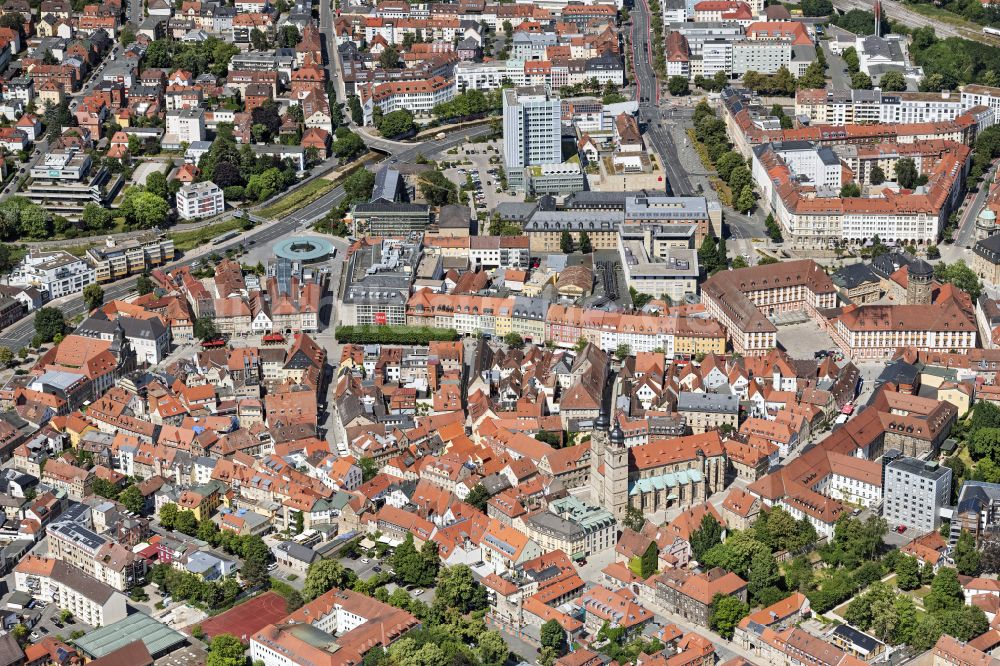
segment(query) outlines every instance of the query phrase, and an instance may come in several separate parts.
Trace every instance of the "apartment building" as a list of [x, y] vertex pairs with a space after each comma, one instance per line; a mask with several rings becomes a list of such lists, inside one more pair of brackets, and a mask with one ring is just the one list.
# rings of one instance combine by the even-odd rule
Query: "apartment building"
[[15, 567], [15, 589], [30, 594], [35, 598], [54, 603], [61, 609], [69, 611], [80, 622], [93, 627], [101, 627], [124, 619], [128, 613], [125, 595], [73, 566], [58, 559], [26, 555]]
[[702, 626], [708, 626], [712, 601], [716, 594], [736, 597], [743, 601], [747, 599], [747, 583], [735, 574], [717, 567], [702, 573], [696, 573], [683, 569], [669, 569], [658, 575], [653, 577], [652, 582], [656, 602], [667, 611], [678, 614], [687, 620]]
[[59, 298], [70, 294], [82, 292], [87, 285], [96, 282], [96, 270], [85, 261], [67, 252], [61, 251], [33, 252], [26, 255], [19, 266], [9, 275], [8, 284], [15, 286], [33, 287], [44, 293], [47, 300]]
[[92, 494], [91, 488], [94, 478], [93, 471], [83, 469], [70, 464], [60, 459], [51, 459], [46, 463], [41, 481], [53, 487], [65, 490], [70, 498], [77, 501], [82, 501], [84, 497]]
[[119, 241], [109, 237], [103, 247], [92, 247], [87, 250], [86, 259], [94, 268], [97, 282], [101, 283], [114, 281], [127, 276], [144, 272], [161, 265], [173, 259], [175, 255], [173, 240], [163, 234]]
[[163, 145], [179, 145], [183, 143], [189, 144], [205, 140], [205, 109], [182, 109], [166, 112], [165, 134], [163, 138]]
[[182, 186], [176, 196], [176, 203], [178, 214], [182, 219], [188, 220], [214, 216], [224, 212], [225, 206], [224, 194], [222, 189], [210, 181], [195, 183], [190, 183]]
[[71, 565], [102, 582], [121, 592], [126, 592], [142, 580], [145, 573], [144, 562], [124, 546], [113, 541], [80, 524], [71, 522], [62, 522], [50, 526], [47, 531], [49, 537], [48, 546], [48, 555]]
[[824, 89], [804, 89], [796, 92], [795, 109], [796, 116], [806, 116], [814, 123], [840, 125], [871, 123], [894, 124], [951, 121], [975, 106], [990, 106], [972, 102], [980, 100], [979, 96], [962, 92], [961, 95], [947, 91], [930, 93], [918, 92], [893, 92], [853, 89], [842, 90]]

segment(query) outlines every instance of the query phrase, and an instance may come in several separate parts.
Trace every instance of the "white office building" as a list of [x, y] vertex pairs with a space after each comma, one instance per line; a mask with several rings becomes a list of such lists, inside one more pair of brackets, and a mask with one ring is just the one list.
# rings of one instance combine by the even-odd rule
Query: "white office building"
[[524, 190], [525, 186], [525, 167], [538, 166], [561, 163], [561, 106], [558, 96], [548, 94], [547, 90], [541, 86], [511, 88], [503, 91], [504, 164], [508, 182], [512, 188]]
[[899, 525], [918, 529], [921, 533], [937, 530], [940, 524], [940, 509], [949, 505], [953, 470], [937, 463], [920, 460], [916, 458], [900, 456], [898, 450], [891, 450], [884, 455], [888, 461], [884, 469], [884, 502], [883, 515], [891, 527]]
[[224, 195], [223, 190], [209, 180], [205, 182], [193, 183], [182, 186], [176, 196], [178, 214], [182, 219], [189, 220], [221, 214], [225, 208]]

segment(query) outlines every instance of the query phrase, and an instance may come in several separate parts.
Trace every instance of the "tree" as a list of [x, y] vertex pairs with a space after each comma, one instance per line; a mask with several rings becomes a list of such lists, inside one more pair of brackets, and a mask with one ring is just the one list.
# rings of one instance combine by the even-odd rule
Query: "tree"
[[380, 469], [380, 467], [372, 457], [362, 457], [359, 461], [359, 466], [361, 469], [363, 482], [369, 481], [377, 475]]
[[774, 218], [773, 214], [769, 213], [765, 221], [765, 227], [768, 235], [774, 243], [782, 243], [783, 239], [780, 226]]
[[238, 638], [230, 634], [220, 634], [212, 638], [208, 652], [206, 666], [244, 666], [246, 662], [245, 648]]
[[580, 251], [585, 254], [589, 254], [593, 252], [592, 242], [590, 236], [586, 231], [582, 231], [580, 237]]
[[645, 516], [641, 510], [629, 504], [626, 508], [626, 514], [622, 526], [635, 532], [640, 532], [645, 524]]
[[819, 61], [815, 61], [809, 65], [804, 73], [798, 80], [797, 84], [800, 89], [820, 89], [825, 87], [826, 83], [826, 77], [823, 66]]
[[347, 588], [351, 582], [351, 575], [345, 567], [337, 561], [324, 559], [313, 562], [308, 569], [302, 591], [303, 597], [309, 601], [313, 600], [333, 588]]
[[740, 212], [746, 214], [755, 206], [755, 199], [751, 185], [746, 185], [740, 192], [739, 196], [736, 201], [736, 209]]
[[174, 523], [174, 528], [178, 531], [191, 536], [196, 534], [198, 526], [198, 522], [193, 512], [189, 510], [179, 510]]
[[859, 185], [853, 182], [849, 182], [842, 185], [840, 192], [840, 198], [856, 198], [861, 196], [861, 190]]
[[873, 85], [872, 81], [869, 75], [859, 71], [852, 74], [851, 81], [852, 88], [869, 90], [872, 89]]
[[4, 346], [0, 348], [0, 364], [4, 367], [9, 367], [14, 359], [14, 352], [8, 347]]
[[95, 495], [108, 499], [115, 499], [119, 496], [120, 490], [116, 484], [101, 478], [95, 478], [92, 485], [92, 489]]
[[911, 590], [919, 588], [921, 584], [919, 568], [919, 564], [915, 557], [909, 556], [904, 556], [899, 559], [896, 568], [897, 584], [901, 590]]
[[931, 591], [924, 599], [924, 607], [931, 613], [941, 610], [947, 611], [957, 609], [963, 605], [963, 589], [958, 579], [956, 569], [945, 567], [938, 571], [931, 585]]
[[125, 191], [119, 210], [132, 228], [146, 229], [156, 226], [162, 226], [169, 217], [170, 207], [164, 198], [138, 187], [132, 187]]
[[841, 54], [849, 71], [852, 73], [858, 72], [860, 64], [859, 57], [855, 48], [856, 47], [849, 47]]
[[219, 333], [212, 318], [208, 317], [199, 317], [195, 322], [193, 328], [194, 336], [203, 341], [219, 338]]
[[891, 70], [882, 75], [879, 82], [882, 90], [887, 92], [894, 91], [905, 91], [907, 86], [905, 79], [902, 73], [895, 70]]
[[351, 119], [354, 124], [359, 126], [363, 124], [363, 110], [361, 106], [360, 100], [357, 95], [352, 95], [348, 100], [348, 109], [351, 116]]
[[275, 195], [283, 189], [282, 174], [280, 170], [276, 168], [270, 168], [261, 173], [252, 175], [249, 179], [245, 190], [247, 197], [255, 201], [263, 201]]
[[430, 205], [438, 207], [456, 203], [458, 199], [458, 187], [439, 170], [431, 170], [421, 175], [419, 181], [420, 192]]
[[483, 666], [503, 666], [506, 662], [509, 656], [509, 649], [503, 637], [497, 631], [487, 631], [480, 637], [479, 641], [478, 650], [481, 662]]
[[208, 543], [217, 543], [219, 538], [219, 530], [215, 523], [209, 519], [206, 519], [199, 522], [196, 534], [197, 538]]
[[155, 171], [148, 175], [145, 184], [147, 191], [165, 200], [167, 199], [169, 194], [166, 176], [160, 171]]
[[89, 230], [105, 230], [111, 228], [114, 223], [114, 214], [108, 209], [95, 203], [92, 202], [85, 204], [82, 215], [82, 219]]
[[395, 69], [400, 67], [401, 61], [401, 57], [399, 51], [393, 46], [387, 46], [380, 55], [378, 61], [379, 64], [382, 69]]
[[615, 355], [618, 359], [623, 360], [627, 359], [631, 354], [631, 349], [630, 345], [626, 343], [623, 343], [618, 345], [615, 351]]
[[155, 288], [155, 285], [150, 277], [146, 274], [142, 274], [137, 279], [136, 288], [139, 295], [145, 295], [153, 292]]
[[296, 534], [301, 534], [304, 530], [304, 517], [302, 511], [296, 511], [294, 518], [294, 526]]
[[141, 514], [145, 506], [145, 499], [142, 494], [137, 485], [134, 484], [129, 486], [119, 495], [118, 500], [127, 510], [135, 514]]
[[763, 551], [754, 554], [751, 561], [748, 591], [752, 602], [756, 605], [769, 605], [761, 602], [767, 597], [773, 596], [771, 591], [775, 589], [781, 580], [781, 576], [778, 569], [777, 563], [773, 555]]
[[178, 508], [176, 504], [172, 503], [167, 503], [162, 505], [159, 511], [159, 518], [161, 526], [165, 529], [172, 530], [175, 524], [178, 512]]
[[486, 512], [486, 505], [490, 497], [489, 491], [481, 484], [476, 484], [466, 497], [465, 502], [481, 511]]
[[415, 127], [412, 113], [404, 109], [400, 109], [384, 115], [376, 125], [380, 133], [384, 136], [389, 138], [396, 137], [410, 133]]
[[690, 91], [687, 77], [681, 76], [673, 76], [668, 79], [668, 89], [671, 95], [676, 96], [681, 96], [688, 95]]
[[[982, 289], [982, 284], [977, 274], [962, 259], [950, 264], [939, 263], [935, 265], [934, 272], [935, 278], [941, 282], [947, 282], [968, 293], [973, 302], [977, 301]], [[984, 403], [977, 403], [977, 406]]]
[[518, 348], [523, 347], [524, 341], [521, 335], [517, 333], [512, 331], [504, 336], [503, 340], [509, 347], [514, 348]]
[[104, 301], [104, 290], [98, 284], [94, 283], [86, 286], [83, 291], [83, 298], [88, 311], [93, 310], [101, 306]]
[[918, 173], [913, 158], [903, 158], [896, 161], [895, 169], [896, 181], [903, 188], [911, 189], [917, 181]]
[[732, 638], [735, 628], [743, 617], [749, 614], [749, 605], [741, 601], [738, 597], [716, 594], [712, 601], [710, 608], [709, 627], [728, 640]]
[[565, 254], [569, 254], [573, 252], [574, 243], [571, 235], [568, 230], [563, 230], [560, 237], [560, 250]]
[[421, 558], [415, 547], [412, 533], [407, 535], [404, 542], [397, 547], [393, 555], [392, 561], [396, 577], [402, 582], [409, 584], [414, 584], [423, 578], [421, 570], [423, 565]]
[[960, 574], [968, 576], [978, 576], [981, 571], [981, 556], [976, 546], [976, 541], [974, 536], [966, 530], [963, 529], [956, 544], [954, 556], [955, 564], [957, 569]]
[[[470, 568], [464, 564], [443, 568], [438, 575], [435, 593], [435, 604], [440, 603], [449, 608], [455, 608], [464, 614], [485, 608], [488, 604], [486, 590], [473, 576]], [[430, 541], [426, 543], [434, 543]]]
[[53, 307], [42, 307], [36, 313], [34, 321], [34, 328], [43, 343], [50, 342], [57, 336], [61, 336], [65, 329], [65, 322], [63, 313], [60, 309]]
[[565, 632], [557, 620], [551, 619], [544, 623], [540, 630], [540, 643], [543, 648], [547, 648], [553, 650], [557, 656], [561, 655], [564, 649], [566, 637]]
[[879, 185], [885, 182], [886, 178], [885, 174], [882, 168], [877, 165], [875, 165], [871, 170], [869, 179], [872, 185]]
[[693, 558], [701, 563], [704, 554], [712, 548], [722, 543], [721, 539], [722, 533], [722, 528], [718, 521], [711, 514], [705, 514], [702, 519], [699, 528], [690, 534], [690, 542]]

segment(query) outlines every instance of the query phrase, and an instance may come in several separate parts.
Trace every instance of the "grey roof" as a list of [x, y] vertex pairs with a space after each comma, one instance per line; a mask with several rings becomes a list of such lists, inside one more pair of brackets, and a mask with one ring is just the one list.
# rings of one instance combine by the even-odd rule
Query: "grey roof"
[[312, 563], [321, 557], [313, 549], [291, 541], [286, 541], [279, 545], [278, 548], [285, 551], [289, 558], [297, 560], [306, 563]]
[[61, 560], [57, 560], [54, 565], [51, 578], [57, 582], [61, 583], [95, 603], [103, 605], [115, 594], [120, 594], [112, 587], [86, 574]]
[[459, 229], [469, 229], [471, 220], [470, 211], [467, 205], [451, 204], [442, 207], [438, 215], [437, 223], [440, 228]]
[[677, 411], [689, 411], [719, 413], [738, 413], [739, 407], [739, 397], [731, 394], [722, 394], [682, 392], [678, 394]]
[[397, 201], [402, 190], [402, 180], [398, 170], [387, 166], [384, 166], [376, 172], [375, 182], [370, 200], [372, 202], [382, 201], [393, 202]]
[[92, 631], [75, 641], [76, 646], [84, 653], [93, 658], [99, 658], [139, 639], [144, 643], [150, 654], [155, 656], [166, 653], [186, 642], [186, 636], [143, 613], [136, 612], [119, 621]]
[[887, 467], [893, 469], [897, 469], [916, 476], [935, 481], [951, 474], [951, 469], [935, 462], [924, 461], [916, 458], [908, 457], [901, 457], [888, 463]]
[[862, 284], [870, 282], [880, 282], [879, 278], [868, 264], [860, 262], [843, 267], [834, 273], [831, 278], [836, 285], [846, 289], [853, 289]]
[[895, 62], [903, 62], [904, 58], [902, 50], [899, 41], [883, 38], [872, 35], [862, 39], [862, 50], [870, 57], [885, 57]]
[[11, 666], [24, 663], [25, 655], [12, 633], [5, 633], [0, 638], [0, 666]]

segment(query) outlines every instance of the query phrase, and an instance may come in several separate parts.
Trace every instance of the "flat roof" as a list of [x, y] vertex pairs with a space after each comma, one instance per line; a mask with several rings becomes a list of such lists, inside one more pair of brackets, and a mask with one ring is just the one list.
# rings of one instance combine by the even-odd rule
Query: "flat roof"
[[75, 641], [77, 648], [91, 658], [100, 658], [136, 640], [141, 640], [152, 656], [162, 655], [183, 644], [188, 640], [184, 635], [144, 613], [134, 613], [119, 621], [92, 631]]

